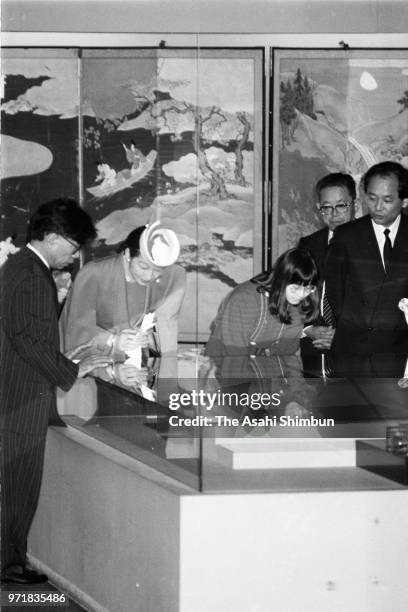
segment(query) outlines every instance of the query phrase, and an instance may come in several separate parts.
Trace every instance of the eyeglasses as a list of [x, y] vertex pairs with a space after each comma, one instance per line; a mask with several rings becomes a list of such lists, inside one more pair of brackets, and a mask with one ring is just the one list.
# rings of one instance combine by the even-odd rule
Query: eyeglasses
[[60, 236], [70, 244], [75, 249], [73, 253], [73, 254], [77, 253], [80, 249], [80, 245], [66, 236], [61, 234]]
[[341, 202], [337, 204], [333, 206], [334, 205], [324, 205], [318, 208], [323, 216], [327, 216], [335, 213], [339, 214], [343, 214], [348, 210], [351, 205], [351, 202]]
[[302, 293], [306, 295], [308, 295], [315, 292], [317, 288], [315, 285], [301, 285], [294, 283], [288, 284], [288, 288], [292, 291], [298, 293]]

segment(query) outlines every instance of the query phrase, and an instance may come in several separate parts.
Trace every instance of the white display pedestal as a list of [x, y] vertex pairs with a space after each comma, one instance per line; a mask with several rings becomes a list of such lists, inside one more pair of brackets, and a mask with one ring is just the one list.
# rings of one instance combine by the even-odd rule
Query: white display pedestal
[[229, 468], [237, 470], [250, 469], [291, 469], [345, 467], [354, 467], [356, 464], [355, 439], [339, 439], [305, 438], [293, 439], [242, 438], [240, 439], [218, 439], [217, 444], [217, 454], [220, 461]]
[[276, 470], [276, 490], [254, 493], [248, 491], [200, 493], [182, 485], [78, 430], [69, 428], [49, 430], [42, 494], [29, 541], [30, 553], [59, 585], [67, 589], [92, 610], [115, 612], [268, 612], [274, 610], [289, 612], [389, 612], [405, 612], [408, 608], [408, 586], [405, 574], [408, 563], [408, 548], [405, 535], [408, 530], [408, 490], [358, 468], [335, 468], [324, 470]]

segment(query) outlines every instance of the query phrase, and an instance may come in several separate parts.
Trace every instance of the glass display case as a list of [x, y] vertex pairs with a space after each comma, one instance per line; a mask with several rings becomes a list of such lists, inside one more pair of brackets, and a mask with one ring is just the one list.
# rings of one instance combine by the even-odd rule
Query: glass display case
[[[107, 367], [96, 371], [94, 376], [79, 380], [60, 404], [60, 412], [66, 423], [197, 491], [211, 492], [224, 491], [318, 490], [324, 479], [325, 489], [384, 488], [405, 485], [407, 443], [403, 436], [400, 446], [387, 453], [385, 446], [387, 428], [400, 427], [403, 434], [408, 423], [406, 411], [408, 389], [402, 376], [405, 364], [400, 357], [379, 355], [357, 364], [343, 364], [344, 376], [335, 378], [308, 376], [297, 356], [259, 355], [237, 355], [220, 358], [206, 356], [204, 345], [180, 345], [178, 354], [159, 357], [143, 357], [139, 368], [119, 355]], [[378, 365], [390, 374], [386, 379], [373, 376]], [[387, 478], [377, 479], [373, 474], [357, 469], [358, 465]], [[383, 470], [380, 465], [394, 463], [398, 467]], [[356, 453], [356, 439], [364, 441]]]

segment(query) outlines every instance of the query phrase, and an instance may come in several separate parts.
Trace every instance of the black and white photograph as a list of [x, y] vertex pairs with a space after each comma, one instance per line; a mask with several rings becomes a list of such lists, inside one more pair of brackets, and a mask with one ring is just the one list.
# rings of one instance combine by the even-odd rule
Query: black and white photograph
[[80, 612], [407, 612], [408, 593], [404, 570], [408, 561], [408, 264], [408, 8], [401, 0], [1, 0], [0, 249], [0, 420], [1, 610], [49, 612], [56, 608]]

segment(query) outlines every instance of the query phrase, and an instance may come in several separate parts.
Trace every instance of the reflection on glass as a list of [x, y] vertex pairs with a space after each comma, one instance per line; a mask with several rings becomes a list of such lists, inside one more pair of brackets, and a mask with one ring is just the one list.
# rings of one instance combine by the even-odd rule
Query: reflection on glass
[[[326, 470], [355, 467], [355, 440], [369, 438], [384, 439], [386, 426], [400, 422], [398, 443], [394, 437], [392, 443], [402, 449], [400, 432], [405, 432], [407, 391], [397, 385], [399, 372], [394, 368], [394, 377], [381, 378], [367, 375], [327, 379], [305, 378], [300, 360], [296, 355], [286, 356], [269, 355], [211, 358], [203, 354], [204, 347], [183, 346], [176, 355], [154, 357], [145, 355], [142, 368], [125, 365], [126, 355], [77, 384], [67, 396], [63, 408], [63, 415], [67, 423], [184, 484], [199, 490], [261, 490], [289, 486], [285, 480], [291, 468], [297, 487], [307, 487], [301, 476], [308, 469]], [[386, 364], [386, 356], [377, 356], [373, 364]], [[360, 363], [362, 375], [371, 370], [366, 363]], [[394, 355], [388, 361], [388, 373], [395, 366]], [[342, 486], [348, 487], [346, 478]], [[310, 473], [317, 478], [317, 471]]]

